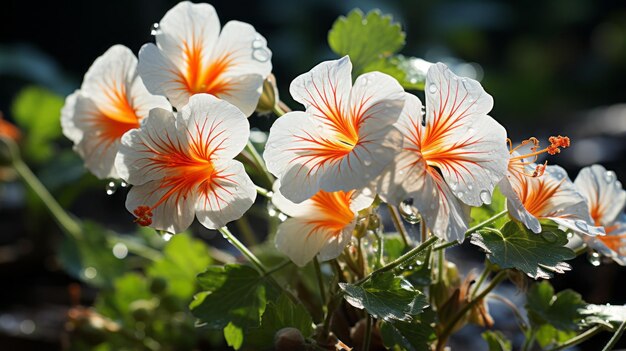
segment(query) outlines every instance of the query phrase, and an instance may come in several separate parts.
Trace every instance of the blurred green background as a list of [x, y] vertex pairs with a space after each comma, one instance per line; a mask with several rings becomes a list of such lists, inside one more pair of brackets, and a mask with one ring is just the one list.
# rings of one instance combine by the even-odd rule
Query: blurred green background
[[[572, 137], [572, 147], [552, 161], [566, 167], [573, 179], [581, 167], [599, 162], [614, 170], [622, 181], [626, 181], [626, 4], [622, 1], [566, 0], [540, 1], [460, 1], [374, 0], [356, 1], [316, 0], [286, 1], [282, 0], [240, 1], [212, 1], [223, 23], [235, 19], [253, 24], [268, 40], [268, 46], [273, 52], [273, 66], [283, 100], [294, 109], [301, 108], [287, 95], [290, 81], [322, 60], [336, 58], [327, 45], [327, 34], [336, 18], [358, 7], [365, 12], [377, 8], [393, 16], [407, 34], [407, 43], [401, 54], [449, 64], [456, 73], [478, 79], [495, 100], [492, 116], [503, 124], [514, 141], [533, 136], [544, 140], [553, 133]], [[150, 29], [177, 1], [149, 0], [125, 1], [26, 1], [4, 0], [0, 12], [0, 109], [8, 120], [30, 126], [24, 133], [39, 136], [27, 142], [25, 156], [60, 202], [80, 217], [95, 220], [114, 230], [133, 231], [132, 217], [122, 206], [125, 194], [120, 191], [111, 196], [105, 194], [106, 183], [85, 175], [67, 140], [49, 141], [59, 136], [59, 126], [54, 123], [54, 113], [62, 103], [56, 95], [64, 97], [79, 87], [83, 76], [93, 60], [114, 44], [124, 44], [136, 53], [143, 44], [152, 40]], [[10, 349], [58, 349], [63, 343], [60, 329], [65, 320], [63, 307], [71, 303], [67, 287], [75, 281], [60, 270], [54, 258], [60, 235], [44, 211], [19, 183], [13, 182], [0, 188], [0, 321], [0, 346], [9, 344]], [[584, 257], [574, 261], [574, 272], [554, 279], [557, 288], [572, 287], [581, 292], [588, 302], [624, 304], [626, 299], [620, 280], [626, 277], [616, 265], [590, 266]], [[252, 126], [268, 131], [271, 117], [252, 117]], [[32, 85], [44, 88], [32, 90], [16, 104], [12, 103], [21, 90]], [[52, 110], [51, 117], [39, 124], [24, 122]], [[96, 291], [85, 289], [83, 300], [92, 301]], [[37, 334], [23, 320], [37, 320]], [[211, 240], [215, 234], [206, 234], [206, 239]], [[594, 350], [593, 343], [585, 349]]]

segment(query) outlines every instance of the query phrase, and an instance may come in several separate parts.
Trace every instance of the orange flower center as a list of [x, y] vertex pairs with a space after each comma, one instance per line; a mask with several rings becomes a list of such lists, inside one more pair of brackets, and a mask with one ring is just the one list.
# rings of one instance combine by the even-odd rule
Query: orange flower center
[[327, 192], [321, 190], [311, 198], [314, 204], [315, 209], [319, 211], [315, 219], [308, 222], [316, 226], [312, 233], [321, 228], [328, 229], [337, 235], [354, 219], [354, 213], [350, 208], [351, 198], [354, 192], [355, 191], [343, 192], [345, 191]]
[[95, 130], [100, 131], [100, 137], [105, 143], [109, 144], [118, 140], [129, 130], [139, 127], [139, 122], [140, 118], [137, 114], [132, 102], [127, 95], [125, 84], [120, 85], [114, 84], [114, 89], [104, 89], [103, 92], [107, 97], [109, 101], [105, 106], [98, 106], [99, 114], [92, 116], [89, 120], [93, 125]]
[[216, 95], [223, 94], [229, 90], [229, 81], [224, 77], [224, 73], [233, 66], [233, 61], [231, 53], [226, 53], [211, 63], [207, 64], [202, 61], [208, 53], [206, 53], [201, 41], [193, 39], [191, 43], [184, 42], [182, 49], [186, 68], [178, 74], [180, 83], [182, 83], [190, 94], [205, 93]]

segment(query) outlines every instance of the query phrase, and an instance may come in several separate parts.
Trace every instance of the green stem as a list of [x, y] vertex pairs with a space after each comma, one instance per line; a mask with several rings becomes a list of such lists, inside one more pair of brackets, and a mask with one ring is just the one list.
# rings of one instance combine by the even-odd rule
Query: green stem
[[266, 274], [267, 276], [271, 275], [276, 272], [282, 269], [291, 264], [292, 264], [291, 260], [287, 260], [270, 269]]
[[402, 220], [398, 210], [395, 206], [388, 204], [388, 208], [391, 215], [394, 225], [400, 234], [405, 246], [405, 247], [409, 247], [411, 245], [409, 245], [408, 234], [402, 222]]
[[81, 239], [83, 235], [81, 227], [76, 220], [75, 220], [64, 210], [30, 169], [21, 159], [15, 159], [13, 162], [13, 167], [15, 170], [23, 180], [40, 199], [47, 208], [61, 229], [74, 239], [77, 240]]
[[384, 259], [383, 255], [384, 251], [384, 241], [380, 232], [378, 231], [377, 230], [375, 235], [377, 240], [377, 260], [376, 264], [378, 268], [384, 266]]
[[404, 264], [413, 259], [424, 250], [431, 246], [437, 239], [437, 237], [433, 236], [418, 246], [408, 251], [408, 252], [382, 267], [375, 270], [367, 276], [355, 283], [356, 285], [360, 285], [366, 282], [374, 276], [374, 275], [390, 271]]
[[479, 289], [484, 281], [491, 271], [489, 264], [485, 264], [485, 267], [478, 280], [475, 284], [473, 288], [473, 290], [470, 295], [472, 297], [476, 295]]
[[237, 228], [247, 243], [249, 245], [253, 246], [258, 244], [257, 238], [256, 238], [252, 229], [249, 222], [245, 216], [242, 217], [235, 221], [235, 224]]
[[263, 174], [266, 185], [269, 188], [271, 188], [274, 182], [274, 178], [269, 172], [266, 168], [263, 159], [254, 146], [251, 141], [248, 140], [245, 149], [250, 155], [258, 170]]
[[280, 117], [284, 115], [285, 113], [290, 112], [291, 112], [291, 110], [285, 103], [280, 100], [278, 100], [278, 101], [274, 106], [273, 111], [276, 116]]
[[616, 343], [618, 342], [626, 328], [626, 320], [624, 320], [619, 326], [609, 341], [602, 350], [603, 351], [608, 351], [612, 350]]
[[448, 323], [443, 331], [439, 336], [439, 340], [445, 342], [448, 338], [456, 325], [466, 314], [469, 311], [490, 292], [503, 280], [506, 278], [506, 271], [502, 270], [495, 276], [487, 287], [478, 295], [467, 303], [453, 318], [450, 323]]
[[[480, 223], [475, 226], [468, 229], [465, 233], [465, 238], [469, 237], [470, 235], [478, 230], [479, 230], [495, 221], [506, 214], [508, 212], [507, 210], [503, 210], [492, 217]], [[458, 244], [458, 242], [454, 241], [444, 244], [440, 245], [434, 248], [434, 250], [441, 250]]]
[[499, 301], [505, 305], [511, 310], [518, 320], [518, 324], [520, 328], [523, 332], [526, 332], [528, 328], [524, 319], [521, 313], [515, 304], [513, 303], [508, 299], [500, 295], [493, 293], [488, 297]]
[[366, 326], [363, 343], [363, 347], [362, 350], [365, 351], [369, 351], [371, 342], [372, 334], [373, 319], [371, 315], [368, 314], [367, 317]]
[[557, 351], [572, 347], [585, 341], [589, 339], [597, 334], [602, 331], [603, 331], [604, 327], [600, 325], [596, 325], [582, 333], [566, 341], [566, 342], [556, 346], [548, 351]]
[[259, 186], [256, 186], [256, 188], [257, 194], [258, 194], [269, 199], [270, 199], [272, 195], [270, 191], [266, 189]]
[[254, 254], [241, 242], [229, 231], [227, 227], [222, 227], [217, 230], [249, 260], [262, 275], [267, 275], [268, 270]]
[[315, 256], [313, 261], [316, 274], [322, 302], [322, 306], [326, 306], [326, 295], [323, 280], [323, 278], [318, 258]]

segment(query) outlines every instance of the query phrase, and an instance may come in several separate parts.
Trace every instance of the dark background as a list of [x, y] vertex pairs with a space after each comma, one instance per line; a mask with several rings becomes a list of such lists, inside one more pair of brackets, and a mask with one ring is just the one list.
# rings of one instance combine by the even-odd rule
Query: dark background
[[[239, 1], [212, 1], [223, 24], [232, 19], [248, 22], [267, 38], [279, 87], [285, 101], [293, 108], [300, 108], [287, 96], [288, 85], [295, 76], [306, 71], [322, 60], [335, 58], [325, 40], [335, 18], [357, 7], [364, 11], [379, 8], [401, 23], [407, 35], [407, 45], [400, 53], [433, 61], [443, 61], [464, 72], [474, 73], [496, 102], [492, 115], [505, 126], [513, 140], [535, 136], [544, 139], [553, 134], [570, 135], [573, 146], [551, 161], [564, 165], [573, 179], [580, 168], [593, 163], [601, 163], [614, 170], [622, 181], [626, 181], [626, 69], [626, 4], [622, 1], [566, 0], [542, 1], [339, 1], [327, 0], [287, 1], [283, 0]], [[65, 96], [76, 89], [93, 60], [114, 44], [124, 44], [136, 53], [143, 44], [152, 40], [149, 29], [177, 2], [160, 0], [58, 1], [22, 1], [8, 0], [0, 5], [0, 111], [8, 112], [13, 98], [25, 85], [38, 84]], [[1, 213], [3, 226], [0, 230], [0, 241], [12, 250], [0, 250], [0, 334], [11, 322], [3, 311], [32, 314], [42, 302], [64, 303], [69, 299], [63, 287], [70, 279], [52, 267], [47, 239], [37, 236], [24, 239], [12, 234], [24, 219], [19, 211]], [[593, 267], [580, 257], [573, 262], [574, 270], [553, 280], [557, 290], [570, 287], [580, 291], [587, 302], [626, 304], [625, 269], [612, 264]], [[85, 201], [73, 205], [73, 212], [104, 220], [127, 215], [120, 207], [124, 196], [107, 197], [102, 195], [90, 198], [91, 211], [84, 208]], [[9, 339], [16, 348], [59, 347], [54, 328], [63, 320], [53, 322], [47, 343], [39, 344], [23, 336], [0, 338], [0, 346]], [[253, 117], [251, 123], [265, 131], [271, 123], [271, 118]], [[595, 339], [597, 343], [607, 342], [608, 334]], [[588, 343], [585, 349], [596, 350], [598, 344]], [[15, 253], [20, 247], [26, 254]]]

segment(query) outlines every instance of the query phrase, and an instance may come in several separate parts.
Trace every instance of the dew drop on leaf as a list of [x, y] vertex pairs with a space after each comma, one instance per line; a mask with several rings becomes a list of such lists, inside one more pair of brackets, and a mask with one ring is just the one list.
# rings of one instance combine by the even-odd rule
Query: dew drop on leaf
[[118, 185], [117, 185], [115, 181], [109, 181], [106, 185], [105, 190], [107, 195], [113, 195], [117, 190]]
[[601, 264], [600, 254], [596, 252], [592, 252], [588, 254], [588, 260], [592, 265], [597, 267], [598, 266]]

